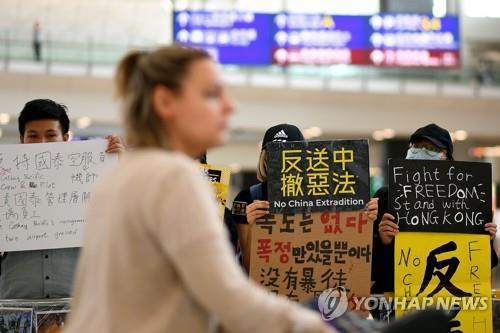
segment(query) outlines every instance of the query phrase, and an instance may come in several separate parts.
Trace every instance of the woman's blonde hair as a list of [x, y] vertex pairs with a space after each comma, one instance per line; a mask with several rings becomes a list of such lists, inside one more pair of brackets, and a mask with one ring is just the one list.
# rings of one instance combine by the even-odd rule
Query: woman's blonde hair
[[188, 71], [191, 64], [196, 61], [211, 58], [204, 50], [174, 46], [160, 47], [152, 52], [136, 51], [131, 52], [120, 61], [115, 79], [117, 95], [123, 100], [124, 125], [127, 143], [134, 147], [158, 147], [167, 148], [168, 146], [163, 125], [154, 110], [151, 98], [153, 90], [157, 85], [161, 85], [169, 89], [176, 94], [181, 92], [182, 82]]
[[261, 182], [266, 182], [267, 180], [267, 154], [265, 149], [263, 149], [260, 154], [257, 169], [257, 179]]

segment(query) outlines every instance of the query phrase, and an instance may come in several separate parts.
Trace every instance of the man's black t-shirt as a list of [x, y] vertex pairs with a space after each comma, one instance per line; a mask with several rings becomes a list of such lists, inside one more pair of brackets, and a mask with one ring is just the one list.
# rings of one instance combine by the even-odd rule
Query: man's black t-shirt
[[224, 213], [224, 222], [228, 231], [230, 239], [233, 249], [236, 254], [239, 254], [239, 248], [238, 235], [235, 224], [234, 223], [231, 212], [228, 208], [225, 208]]

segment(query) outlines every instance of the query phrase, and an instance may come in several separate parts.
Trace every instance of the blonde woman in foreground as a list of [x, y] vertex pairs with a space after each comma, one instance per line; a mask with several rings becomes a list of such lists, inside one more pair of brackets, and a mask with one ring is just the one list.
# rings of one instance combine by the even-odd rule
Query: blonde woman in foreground
[[122, 100], [127, 143], [136, 149], [124, 155], [115, 167], [104, 174], [92, 194], [82, 255], [78, 267], [72, 311], [65, 333], [88, 332], [128, 332], [157, 333], [207, 332], [211, 318], [215, 318], [227, 332], [325, 332], [332, 332], [317, 315], [284, 298], [272, 295], [246, 278], [235, 261], [208, 184], [192, 159], [208, 149], [223, 144], [227, 130], [228, 119], [234, 108], [225, 91], [217, 66], [204, 51], [173, 46], [158, 49], [150, 53], [132, 52], [119, 63], [116, 80], [118, 93]]

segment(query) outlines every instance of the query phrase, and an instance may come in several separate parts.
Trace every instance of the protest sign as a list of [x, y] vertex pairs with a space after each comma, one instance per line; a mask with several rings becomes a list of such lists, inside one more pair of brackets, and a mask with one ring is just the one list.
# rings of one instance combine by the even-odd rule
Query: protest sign
[[268, 193], [271, 213], [293, 213], [333, 211], [353, 211], [362, 209], [369, 200], [369, 173], [368, 140], [336, 140], [334, 141], [291, 142], [272, 142], [267, 145]]
[[400, 231], [417, 231], [455, 233], [468, 233], [485, 234], [484, 224], [492, 221], [492, 190], [491, 163], [443, 161], [415, 160], [398, 160], [390, 159], [389, 164], [389, 212], [396, 217]]
[[230, 176], [230, 169], [227, 167], [208, 164], [200, 164], [203, 174], [208, 178], [214, 190], [218, 204], [219, 209], [219, 213], [222, 219], [224, 216], [224, 211], [226, 207], [227, 200], [229, 188]]
[[437, 233], [403, 232], [397, 235], [395, 242], [395, 304], [397, 318], [409, 312], [429, 307], [439, 308], [445, 310], [455, 309], [451, 321], [452, 326], [455, 331], [467, 332], [492, 333], [491, 278], [490, 255], [490, 244], [488, 235], [447, 234]]
[[370, 292], [372, 243], [372, 226], [368, 224], [364, 212], [325, 212], [308, 214], [271, 214], [262, 219], [256, 221], [251, 230], [250, 277], [272, 292], [286, 296], [293, 300], [301, 301], [316, 297], [326, 289], [340, 287], [344, 287], [350, 296], [368, 296]]
[[106, 154], [107, 141], [95, 140], [70, 143], [61, 143], [4, 145], [0, 147], [0, 251], [17, 251], [77, 247], [81, 245], [86, 213], [86, 207], [91, 195], [91, 189], [104, 169], [117, 158], [117, 154]]

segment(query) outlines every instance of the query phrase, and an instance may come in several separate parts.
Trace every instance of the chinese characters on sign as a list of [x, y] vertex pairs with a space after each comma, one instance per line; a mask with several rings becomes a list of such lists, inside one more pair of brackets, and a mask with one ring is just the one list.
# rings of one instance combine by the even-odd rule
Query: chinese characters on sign
[[16, 251], [55, 248], [76, 247], [80, 246], [82, 233], [85, 222], [85, 209], [91, 194], [91, 189], [106, 166], [116, 159], [116, 154], [105, 154], [107, 142], [102, 140], [80, 142], [27, 145], [0, 145], [0, 251]]
[[455, 316], [452, 320], [452, 324], [455, 330], [465, 332], [492, 333], [492, 325], [490, 247], [488, 235], [446, 234], [440, 233], [402, 232], [396, 237], [395, 252], [395, 296], [400, 299], [396, 305], [396, 316], [401, 316], [409, 312], [431, 306], [447, 310], [454, 309]]
[[370, 292], [372, 243], [372, 226], [368, 224], [363, 212], [325, 212], [308, 214], [271, 214], [257, 221], [252, 227], [250, 267], [250, 277], [272, 292], [286, 296], [293, 300], [301, 301], [316, 297], [326, 289], [338, 287], [345, 287], [350, 296], [368, 296]]
[[296, 213], [300, 212], [334, 210], [352, 211], [362, 209], [369, 200], [369, 175], [368, 144], [367, 140], [338, 140], [334, 141], [296, 142], [275, 142], [268, 144], [266, 149], [268, 153], [268, 180], [270, 211], [276, 213]]
[[389, 206], [399, 225], [400, 231], [455, 232], [485, 234], [484, 224], [492, 221], [492, 191], [491, 164], [472, 162], [405, 160], [389, 160]]
[[218, 204], [219, 209], [219, 213], [222, 219], [224, 216], [224, 212], [226, 205], [229, 187], [230, 175], [230, 170], [228, 167], [218, 166], [207, 164], [200, 164], [203, 174], [208, 178], [214, 190]]
[[488, 333], [492, 332], [490, 245], [489, 236], [485, 234], [484, 224], [492, 220], [492, 206], [491, 165], [486, 163], [445, 161], [411, 160], [389, 160], [389, 203], [390, 211], [396, 218], [401, 232], [395, 239], [395, 297], [400, 300], [396, 303], [396, 316], [431, 306], [454, 311], [450, 326], [457, 332], [475, 332]]

